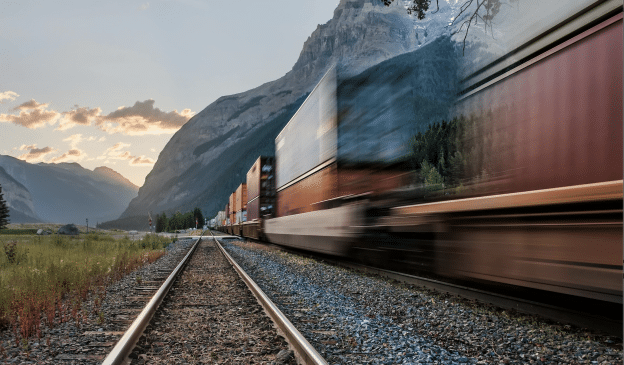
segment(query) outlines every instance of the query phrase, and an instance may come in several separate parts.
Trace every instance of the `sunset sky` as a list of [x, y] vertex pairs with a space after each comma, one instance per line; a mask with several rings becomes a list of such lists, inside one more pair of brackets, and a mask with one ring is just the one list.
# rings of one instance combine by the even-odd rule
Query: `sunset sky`
[[339, 0], [218, 1], [214, 0], [87, 1], [81, 0], [53, 1], [0, 1], [0, 154], [13, 156], [29, 162], [77, 162], [89, 169], [105, 165], [119, 172], [140, 187], [167, 141], [192, 116], [221, 96], [242, 92], [282, 76], [292, 68], [305, 41], [318, 25], [328, 22]]

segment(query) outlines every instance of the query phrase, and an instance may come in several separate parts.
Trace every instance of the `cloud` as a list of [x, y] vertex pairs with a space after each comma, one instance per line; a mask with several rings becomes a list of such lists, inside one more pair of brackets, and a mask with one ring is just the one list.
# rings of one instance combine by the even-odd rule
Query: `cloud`
[[154, 165], [155, 161], [153, 159], [149, 158], [147, 158], [143, 155], [139, 157], [135, 157], [130, 163], [132, 165]]
[[23, 126], [27, 128], [34, 129], [42, 127], [48, 124], [52, 125], [56, 122], [60, 115], [58, 112], [51, 110], [46, 110], [49, 104], [41, 104], [32, 99], [30, 101], [23, 103], [11, 110], [14, 111], [19, 111], [19, 115], [7, 114], [0, 114], [0, 122], [8, 122]]
[[164, 112], [158, 108], [154, 108], [155, 101], [152, 99], [142, 101], [137, 101], [132, 107], [123, 107], [100, 118], [96, 124], [103, 130], [109, 133], [121, 133], [129, 135], [154, 134], [163, 134], [172, 133], [176, 131], [190, 119], [195, 113], [188, 109], [184, 109], [180, 114], [176, 110], [169, 112]]
[[2, 104], [6, 102], [4, 100], [14, 101], [19, 95], [16, 93], [12, 91], [8, 91], [0, 93], [0, 104]]
[[91, 109], [87, 107], [81, 107], [75, 106], [75, 108], [70, 111], [61, 113], [62, 115], [57, 130], [65, 130], [73, 127], [76, 125], [90, 125], [94, 121], [98, 121], [102, 111], [99, 107]]
[[156, 162], [152, 159], [143, 155], [139, 156], [134, 156], [128, 151], [121, 151], [125, 148], [131, 145], [127, 143], [119, 142], [114, 145], [106, 150], [103, 155], [96, 158], [99, 160], [107, 159], [122, 160], [128, 160], [130, 165], [152, 165]]
[[149, 2], [144, 2], [146, 3], [141, 4], [138, 9], [141, 11], [147, 10], [148, 9], [150, 5]]
[[32, 144], [34, 145], [23, 145], [19, 147], [19, 150], [30, 150], [36, 148], [36, 144]]
[[56, 152], [56, 150], [48, 146], [43, 148], [36, 148], [36, 145], [22, 145], [19, 150], [28, 150], [30, 151], [17, 157], [30, 163], [35, 162], [42, 161], [45, 157], [47, 155], [51, 153]]
[[53, 163], [57, 163], [73, 161], [79, 161], [83, 160], [86, 156], [86, 154], [82, 151], [78, 149], [72, 149], [67, 152], [61, 155], [50, 160], [49, 162]]
[[[138, 101], [131, 107], [121, 107], [107, 115], [102, 115], [102, 109], [98, 107], [94, 108], [75, 106], [69, 111], [59, 112], [47, 109], [49, 104], [41, 104], [32, 99], [10, 110], [20, 114], [0, 114], [0, 122], [9, 122], [32, 129], [43, 127], [47, 124], [53, 125], [59, 122], [57, 130], [66, 130], [78, 125], [87, 126], [94, 125], [98, 128], [111, 134], [118, 133], [129, 135], [160, 134], [167, 134], [174, 133], [192, 117], [195, 113], [188, 109], [184, 109], [180, 113], [176, 110], [166, 112], [154, 107], [155, 101], [151, 99], [143, 101]], [[6, 94], [5, 99], [11, 99], [15, 93], [11, 92], [0, 93], [0, 101], [2, 101], [2, 96]]]
[[131, 144], [120, 142], [118, 142], [113, 146], [109, 148], [105, 151], [105, 154], [109, 156], [117, 156], [118, 154], [117, 152], [121, 151], [123, 148], [131, 146], [129, 145]]

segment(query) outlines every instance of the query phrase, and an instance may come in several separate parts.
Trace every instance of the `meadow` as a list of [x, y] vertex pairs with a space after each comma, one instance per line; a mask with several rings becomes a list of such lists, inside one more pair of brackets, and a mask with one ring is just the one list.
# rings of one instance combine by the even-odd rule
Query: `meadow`
[[139, 240], [132, 240], [128, 236], [116, 237], [110, 234], [95, 232], [73, 236], [52, 235], [40, 236], [27, 232], [19, 232], [7, 231], [8, 234], [0, 234], [0, 329], [12, 330], [17, 341], [24, 342], [33, 336], [41, 337], [41, 325], [52, 327], [59, 323], [72, 320], [79, 324], [87, 317], [86, 309], [83, 304], [90, 297], [94, 304], [88, 308], [97, 316], [108, 285], [141, 266], [154, 261], [164, 254], [164, 250], [173, 240], [150, 234]]

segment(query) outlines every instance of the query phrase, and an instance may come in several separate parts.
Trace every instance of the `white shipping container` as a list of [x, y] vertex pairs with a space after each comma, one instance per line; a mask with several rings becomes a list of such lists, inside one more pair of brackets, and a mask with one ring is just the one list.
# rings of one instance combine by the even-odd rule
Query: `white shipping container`
[[277, 137], [275, 141], [276, 149], [276, 186], [278, 190], [323, 163], [335, 158], [337, 149], [337, 126], [336, 71], [333, 66], [323, 77], [298, 110]]

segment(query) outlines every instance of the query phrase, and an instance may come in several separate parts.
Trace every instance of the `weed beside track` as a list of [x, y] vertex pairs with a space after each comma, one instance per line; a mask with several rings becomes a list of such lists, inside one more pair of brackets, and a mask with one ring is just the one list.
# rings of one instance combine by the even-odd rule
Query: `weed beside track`
[[132, 240], [127, 237], [116, 239], [109, 235], [98, 233], [90, 233], [71, 236], [51, 235], [47, 236], [27, 235], [0, 235], [0, 329], [11, 329], [15, 336], [16, 342], [27, 343], [29, 337], [34, 336], [41, 337], [40, 325], [52, 327], [56, 324], [72, 320], [79, 324], [86, 316], [83, 303], [90, 295], [94, 297], [95, 305], [88, 309], [96, 314], [105, 296], [106, 286], [145, 264], [153, 262], [164, 254], [164, 249], [171, 243], [170, 239], [147, 234], [142, 240]]

